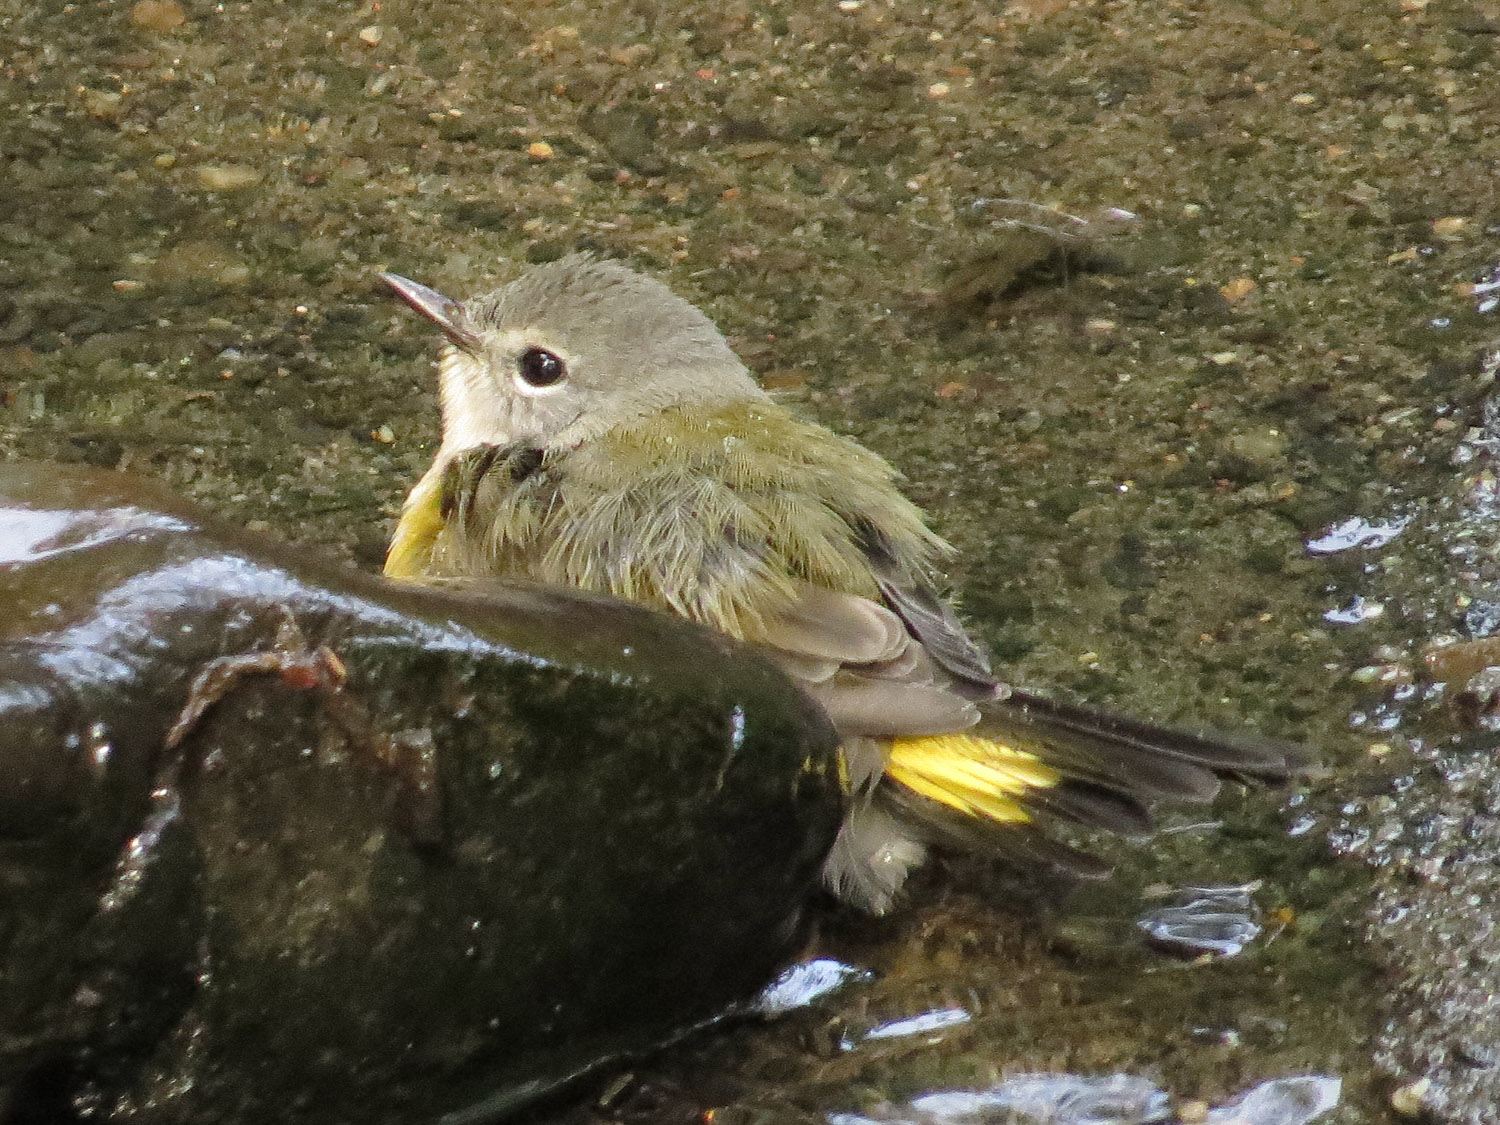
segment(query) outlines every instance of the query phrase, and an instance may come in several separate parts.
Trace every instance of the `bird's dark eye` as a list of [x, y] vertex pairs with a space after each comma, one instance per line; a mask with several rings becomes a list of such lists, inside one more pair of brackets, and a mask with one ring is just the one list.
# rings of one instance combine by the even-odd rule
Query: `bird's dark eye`
[[526, 383], [535, 387], [548, 387], [560, 382], [567, 376], [567, 367], [564, 361], [552, 352], [539, 348], [529, 348], [521, 355], [519, 363], [519, 374]]

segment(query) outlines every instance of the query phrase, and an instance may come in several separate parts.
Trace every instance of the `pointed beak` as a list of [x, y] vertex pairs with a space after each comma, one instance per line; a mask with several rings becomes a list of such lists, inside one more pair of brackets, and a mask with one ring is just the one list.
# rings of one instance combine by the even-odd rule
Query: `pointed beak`
[[466, 326], [463, 305], [426, 286], [401, 276], [390, 273], [380, 273], [380, 278], [404, 301], [416, 311], [437, 325], [455, 346], [472, 353], [479, 351], [481, 346], [479, 336]]

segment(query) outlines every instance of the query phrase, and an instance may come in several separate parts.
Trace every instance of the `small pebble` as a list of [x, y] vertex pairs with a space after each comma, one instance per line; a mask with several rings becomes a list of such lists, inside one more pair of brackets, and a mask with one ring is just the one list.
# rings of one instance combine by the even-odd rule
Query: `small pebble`
[[375, 47], [379, 45], [383, 37], [383, 29], [377, 25], [370, 25], [365, 27], [358, 32], [358, 39], [368, 47]]
[[1273, 464], [1285, 456], [1288, 446], [1288, 439], [1282, 431], [1275, 427], [1254, 427], [1230, 435], [1226, 440], [1225, 445], [1231, 453], [1257, 465]]
[[117, 91], [90, 89], [86, 88], [80, 91], [85, 111], [92, 117], [106, 121], [116, 121], [121, 117], [123, 96]]
[[175, 0], [141, 0], [132, 6], [130, 16], [132, 23], [145, 30], [157, 32], [166, 32], [181, 26], [187, 21], [185, 9]]
[[1424, 1077], [1399, 1087], [1391, 1093], [1389, 1101], [1392, 1108], [1396, 1113], [1404, 1117], [1417, 1117], [1423, 1112], [1425, 1097], [1431, 1086], [1430, 1078]]
[[251, 166], [238, 164], [209, 164], [199, 168], [197, 174], [200, 185], [208, 190], [218, 192], [230, 192], [244, 189], [257, 183], [262, 178], [259, 170]]
[[227, 286], [242, 285], [251, 278], [250, 266], [231, 248], [225, 245], [188, 241], [164, 251], [150, 264], [148, 282], [156, 284], [179, 285], [206, 282]]
[[1241, 277], [1233, 280], [1221, 287], [1219, 291], [1225, 300], [1231, 304], [1237, 303], [1256, 290], [1258, 284], [1250, 277]]
[[555, 151], [551, 145], [544, 141], [537, 141], [530, 144], [527, 151], [530, 158], [537, 161], [547, 161], [553, 159]]
[[622, 66], [635, 66], [651, 56], [653, 50], [651, 46], [645, 43], [635, 43], [630, 45], [612, 48], [609, 52], [610, 60]]

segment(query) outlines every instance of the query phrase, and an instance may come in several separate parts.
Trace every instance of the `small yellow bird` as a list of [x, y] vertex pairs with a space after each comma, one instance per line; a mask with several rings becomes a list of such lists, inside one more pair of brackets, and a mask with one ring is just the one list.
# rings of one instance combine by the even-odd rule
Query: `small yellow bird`
[[938, 564], [951, 550], [898, 489], [898, 473], [874, 452], [790, 412], [761, 389], [708, 317], [660, 283], [616, 263], [576, 254], [529, 270], [508, 285], [462, 304], [395, 274], [381, 277], [448, 337], [440, 361], [442, 442], [434, 463], [410, 493], [389, 551], [385, 573], [403, 579], [502, 575], [604, 593], [681, 615], [763, 647], [824, 706], [842, 737], [851, 808], [825, 867], [825, 883], [839, 897], [877, 914], [886, 911], [931, 844], [995, 852], [1101, 875], [1104, 865], [1043, 833], [1041, 823], [1052, 817], [1139, 836], [1150, 829], [1145, 803], [1157, 797], [1210, 798], [1222, 777], [1275, 780], [1288, 773], [1286, 746], [1169, 729], [1031, 695], [1004, 685], [934, 584]]

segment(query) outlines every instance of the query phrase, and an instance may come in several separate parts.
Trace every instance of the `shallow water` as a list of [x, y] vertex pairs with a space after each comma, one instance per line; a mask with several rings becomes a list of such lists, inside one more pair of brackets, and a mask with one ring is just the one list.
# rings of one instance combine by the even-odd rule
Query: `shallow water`
[[[0, 3], [0, 120], [9, 204], [0, 215], [0, 448], [8, 455], [121, 465], [162, 478], [233, 519], [376, 566], [402, 495], [430, 458], [437, 433], [431, 333], [382, 293], [375, 274], [389, 268], [463, 296], [519, 263], [585, 246], [653, 270], [711, 313], [766, 382], [894, 460], [960, 553], [952, 572], [971, 619], [1018, 682], [1163, 720], [1199, 720], [1304, 740], [1323, 763], [1299, 792], [1228, 799], [1145, 848], [1113, 847], [1122, 876], [1109, 886], [1064, 889], [960, 863], [932, 873], [893, 920], [829, 917], [821, 949], [879, 974], [782, 1021], [732, 1030], [643, 1067], [600, 1105], [556, 1111], [554, 1119], [800, 1121], [1039, 1071], [1144, 1074], [1177, 1098], [1218, 1102], [1264, 1078], [1341, 1075], [1344, 1104], [1324, 1121], [1379, 1120], [1395, 1084], [1488, 1072], [1401, 1033], [1429, 1026], [1413, 950], [1383, 923], [1400, 880], [1359, 840], [1404, 815], [1407, 790], [1445, 793], [1454, 769], [1425, 765], [1440, 751], [1478, 768], [1446, 706], [1377, 669], [1412, 666], [1429, 636], [1493, 628], [1475, 608], [1497, 582], [1472, 435], [1494, 375], [1476, 359], [1500, 334], [1476, 282], [1496, 262], [1497, 9], [1493, 3], [1011, 3], [687, 4], [665, 17], [651, 4], [187, 4], [180, 13], [119, 3], [36, 6]], [[1199, 965], [1144, 947], [1133, 923], [1169, 886], [1254, 882], [1263, 934], [1238, 956]], [[1403, 529], [1384, 542], [1307, 550], [1350, 518]], [[870, 1032], [950, 1010], [969, 1017], [902, 1035]], [[1449, 1120], [1466, 1120], [1461, 1092], [1432, 1102]], [[1477, 936], [1450, 920], [1445, 957]], [[1413, 830], [1454, 835], [1413, 804]]]

